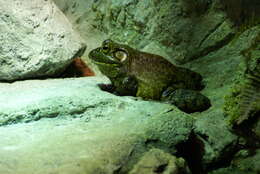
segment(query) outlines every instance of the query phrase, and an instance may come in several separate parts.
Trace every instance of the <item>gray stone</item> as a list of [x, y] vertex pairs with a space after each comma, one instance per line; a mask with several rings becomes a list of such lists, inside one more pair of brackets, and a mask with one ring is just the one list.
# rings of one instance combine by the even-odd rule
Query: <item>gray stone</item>
[[233, 153], [236, 148], [236, 147], [238, 140], [238, 136], [232, 133], [231, 130], [227, 124], [224, 117], [223, 113], [220, 112], [218, 116], [216, 112], [214, 115], [209, 115], [201, 117], [195, 122], [195, 133], [200, 142], [203, 144], [203, 155], [201, 161], [202, 162], [204, 167], [206, 168], [228, 157]]
[[79, 35], [73, 30], [72, 26], [63, 14], [51, 0], [38, 0], [32, 1], [28, 0], [20, 1], [8, 1], [0, 0], [0, 80], [13, 81], [14, 80], [56, 75], [65, 69], [65, 68], [72, 60], [74, 58], [84, 53], [85, 46]]
[[188, 139], [193, 127], [193, 118], [180, 111], [175, 107], [170, 105], [157, 102], [139, 100], [133, 97], [120, 97], [100, 90], [97, 85], [99, 83], [106, 83], [109, 81], [104, 78], [80, 78], [62, 79], [21, 81], [13, 83], [0, 83], [0, 117], [1, 121], [0, 134], [1, 138], [0, 145], [0, 173], [10, 174], [25, 173], [32, 173], [39, 174], [53, 172], [65, 174], [68, 173], [86, 173], [90, 174], [105, 173], [112, 173], [116, 172], [126, 173], [131, 170], [143, 153], [154, 147], [165, 150], [172, 153], [176, 153], [176, 145], [185, 141]]
[[143, 155], [139, 161], [130, 172], [129, 174], [155, 174], [159, 173], [166, 174], [184, 174], [182, 173], [188, 174], [190, 173], [186, 163], [184, 159], [176, 157], [159, 149], [151, 149], [151, 150], [147, 152]]

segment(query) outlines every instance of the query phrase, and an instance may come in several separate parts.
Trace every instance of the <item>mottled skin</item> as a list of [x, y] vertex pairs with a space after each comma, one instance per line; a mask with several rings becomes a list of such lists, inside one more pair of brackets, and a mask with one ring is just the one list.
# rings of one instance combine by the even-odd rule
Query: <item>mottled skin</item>
[[199, 90], [203, 88], [201, 82], [202, 78], [200, 74], [184, 68], [175, 66], [161, 56], [139, 51], [128, 46], [114, 42], [111, 40], [105, 40], [102, 45], [102, 46], [93, 50], [89, 53], [89, 57], [97, 64], [101, 72], [108, 77], [111, 81], [114, 87], [116, 92], [120, 95], [129, 95], [141, 97], [145, 99], [149, 99], [160, 100], [163, 96], [167, 96], [169, 92], [171, 92], [177, 89], [182, 89]]

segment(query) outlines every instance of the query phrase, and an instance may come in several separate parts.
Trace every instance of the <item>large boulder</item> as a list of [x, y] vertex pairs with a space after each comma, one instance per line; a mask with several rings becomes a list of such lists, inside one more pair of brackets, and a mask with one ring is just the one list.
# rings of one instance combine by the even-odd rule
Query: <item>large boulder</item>
[[[157, 102], [139, 100], [133, 97], [120, 97], [100, 90], [96, 84], [107, 82], [104, 78], [91, 77], [93, 78], [87, 78], [21, 81], [10, 84], [4, 83], [0, 84], [0, 124], [5, 126], [0, 126], [0, 135], [1, 139], [0, 144], [0, 173], [7, 174], [33, 173], [37, 174], [48, 173], [56, 173], [67, 174], [76, 173], [80, 174], [85, 173], [91, 174], [106, 173], [126, 173], [132, 169], [144, 153], [155, 147], [163, 150], [172, 154], [176, 154], [177, 150], [177, 145], [188, 140], [193, 127], [193, 118], [170, 105]], [[171, 161], [172, 157], [169, 157], [170, 167], [174, 165]]]
[[74, 57], [80, 56], [84, 52], [85, 46], [78, 34], [74, 32], [72, 26], [63, 14], [51, 0], [36, 0], [32, 1], [28, 0], [18, 1], [8, 1], [0, 0], [0, 80], [13, 81], [13, 80], [55, 75], [63, 71], [66, 66], [71, 62]]

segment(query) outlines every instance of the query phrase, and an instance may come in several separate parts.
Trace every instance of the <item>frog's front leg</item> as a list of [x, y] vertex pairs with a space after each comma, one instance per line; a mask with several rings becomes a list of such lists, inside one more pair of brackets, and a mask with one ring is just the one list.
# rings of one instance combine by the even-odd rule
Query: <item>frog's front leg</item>
[[194, 90], [184, 89], [176, 89], [169, 87], [163, 93], [161, 99], [163, 101], [165, 101], [174, 105], [180, 109], [181, 110], [187, 113], [200, 112], [207, 110], [211, 105], [210, 100], [205, 96], [199, 92]]
[[127, 77], [123, 77], [113, 78], [110, 79], [112, 83], [110, 84], [98, 84], [99, 88], [104, 91], [115, 94], [115, 95], [122, 96], [135, 96], [137, 92], [137, 89], [138, 83], [135, 77], [133, 76], [125, 76]]

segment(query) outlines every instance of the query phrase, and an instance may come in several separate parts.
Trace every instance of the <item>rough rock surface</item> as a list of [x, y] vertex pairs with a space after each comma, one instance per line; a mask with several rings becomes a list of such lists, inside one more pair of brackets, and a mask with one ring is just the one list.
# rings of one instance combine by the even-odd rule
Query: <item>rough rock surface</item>
[[[205, 115], [197, 120], [195, 123], [195, 133], [197, 137], [197, 138], [203, 145], [203, 155], [201, 161], [205, 169], [206, 168], [211, 167], [212, 164], [215, 164], [219, 162], [224, 159], [228, 158], [235, 152], [237, 144], [238, 144], [238, 136], [231, 132], [231, 128], [228, 127], [225, 121], [219, 120], [221, 119], [226, 120], [221, 112], [210, 115]], [[217, 119], [215, 118], [213, 117], [217, 117]]]
[[260, 167], [259, 163], [260, 159], [260, 151], [259, 149], [257, 150], [243, 150], [239, 151], [231, 162], [231, 163], [230, 167], [224, 168], [219, 169], [212, 172], [209, 173], [211, 174], [229, 174], [233, 173], [240, 174], [259, 174], [260, 172]]
[[202, 153], [201, 162], [205, 168], [209, 167], [218, 166], [226, 160], [229, 161], [237, 150], [239, 136], [235, 134], [230, 125], [228, 116], [223, 110], [225, 103], [225, 97], [231, 93], [231, 89], [236, 81], [237, 74], [241, 68], [241, 64], [243, 64], [245, 57], [240, 53], [252, 46], [259, 35], [260, 30], [259, 26], [249, 28], [237, 36], [234, 40], [217, 51], [213, 52], [199, 59], [185, 65], [203, 75], [206, 86], [202, 93], [210, 98], [212, 106], [208, 111], [193, 115], [198, 117], [194, 125], [195, 134], [198, 136], [202, 143]]
[[[9, 84], [5, 83], [0, 84], [1, 97], [0, 102], [1, 106], [0, 111], [1, 124], [6, 126], [0, 127], [0, 136], [2, 137], [0, 143], [0, 173], [8, 174], [33, 173], [38, 174], [55, 172], [64, 174], [69, 173], [79, 174], [86, 173], [90, 174], [105, 173], [113, 173], [116, 171], [120, 173], [125, 173], [131, 169], [143, 153], [154, 147], [161, 148], [174, 154], [176, 151], [175, 147], [188, 139], [193, 127], [193, 118], [170, 105], [155, 102], [138, 100], [132, 97], [119, 97], [109, 93], [101, 91], [97, 86], [98, 83], [106, 82], [107, 80], [103, 78], [79, 78], [77, 79], [41, 80], [22, 81]], [[10, 123], [27, 122], [27, 123], [12, 124]]]
[[[84, 38], [92, 38], [92, 46], [98, 46], [93, 43], [100, 43], [101, 39], [109, 37], [114, 40], [128, 44], [138, 49], [153, 53], [159, 54], [174, 62], [184, 63], [209, 53], [222, 47], [227, 43], [232, 40], [235, 31], [226, 14], [220, 10], [221, 6], [219, 0], [210, 1], [202, 0], [197, 1], [187, 0], [172, 0], [156, 1], [152, 0], [140, 1], [133, 0], [123, 1], [106, 0], [108, 1], [76, 0], [71, 1], [61, 0], [53, 0], [68, 17]], [[94, 32], [90, 36], [89, 31]]]
[[51, 0], [33, 0], [35, 1], [25, 0], [21, 1], [17, 0], [8, 1], [0, 0], [0, 80], [4, 80], [11, 81], [19, 79], [31, 78], [56, 75], [64, 69], [76, 56], [80, 56], [84, 52], [85, 46], [78, 34], [73, 31], [72, 26], [61, 11], [56, 6]]
[[159, 174], [157, 173], [166, 174], [181, 174], [186, 173], [184, 174], [189, 174], [190, 172], [184, 159], [175, 157], [170, 154], [163, 151], [162, 150], [153, 148], [144, 154], [139, 161], [134, 167], [132, 171], [131, 170], [129, 174]]

